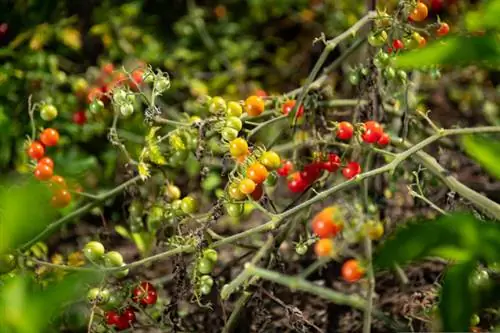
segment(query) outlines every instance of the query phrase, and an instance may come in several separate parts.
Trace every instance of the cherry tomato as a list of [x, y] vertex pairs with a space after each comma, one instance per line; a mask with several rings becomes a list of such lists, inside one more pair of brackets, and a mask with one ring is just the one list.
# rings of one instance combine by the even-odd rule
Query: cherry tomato
[[115, 324], [116, 328], [116, 330], [124, 330], [130, 328], [131, 326], [130, 324], [125, 317], [119, 316], [118, 322]]
[[122, 313], [120, 317], [121, 320], [125, 320], [126, 322], [130, 324], [135, 322], [136, 321], [136, 317], [134, 309], [131, 307], [127, 307]]
[[276, 152], [270, 151], [265, 151], [260, 158], [260, 162], [268, 169], [273, 170], [275, 170], [279, 168], [281, 163], [281, 160], [279, 156]]
[[217, 262], [218, 256], [217, 251], [213, 249], [209, 248], [203, 251], [203, 258], [205, 258], [212, 262], [213, 263]]
[[238, 217], [242, 216], [243, 212], [244, 212], [244, 208], [243, 204], [235, 203], [227, 203], [225, 206], [227, 214], [232, 217]]
[[360, 265], [358, 261], [354, 259], [350, 259], [343, 263], [341, 270], [341, 274], [345, 281], [353, 283], [354, 282], [358, 281], [364, 274], [364, 270]]
[[254, 94], [259, 97], [263, 97], [262, 98], [269, 96], [268, 95], [263, 89], [257, 89]]
[[109, 251], [111, 252], [107, 252], [104, 256], [104, 262], [106, 267], [119, 267], [123, 265], [124, 263], [122, 255], [119, 252], [115, 251]]
[[384, 232], [384, 228], [383, 224], [379, 221], [369, 221], [365, 224], [364, 228], [366, 233], [371, 240], [378, 240], [383, 236]]
[[65, 207], [70, 203], [72, 198], [71, 193], [67, 190], [63, 188], [55, 191], [52, 197], [51, 202], [54, 208], [61, 208]]
[[180, 199], [181, 195], [181, 190], [176, 185], [170, 184], [166, 187], [165, 192], [165, 194], [171, 201]]
[[339, 221], [335, 221], [334, 218], [336, 211], [335, 207], [327, 207], [315, 215], [312, 221], [312, 226], [313, 232], [321, 238], [326, 238], [333, 237], [337, 235], [337, 233], [341, 231], [343, 227], [343, 223]]
[[357, 86], [359, 84], [360, 80], [360, 76], [358, 71], [354, 70], [350, 72], [349, 71], [348, 78], [349, 82], [354, 86]]
[[118, 313], [114, 311], [107, 311], [105, 315], [107, 325], [114, 326], [118, 325], [119, 321], [120, 321], [120, 317]]
[[239, 190], [239, 184], [233, 183], [231, 184], [230, 184], [228, 188], [228, 192], [231, 199], [238, 200], [238, 201], [246, 199], [246, 195]]
[[38, 164], [45, 164], [52, 168], [52, 169], [54, 168], [54, 164], [53, 160], [49, 157], [45, 157], [41, 158], [38, 162]]
[[225, 126], [237, 130], [235, 131], [240, 131], [242, 128], [242, 122], [239, 117], [231, 116], [229, 116], [226, 120]]
[[256, 188], [256, 183], [252, 180], [248, 178], [246, 178], [242, 180], [238, 186], [239, 191], [244, 194], [247, 195], [252, 193]]
[[381, 146], [385, 146], [389, 144], [390, 142], [390, 137], [387, 133], [383, 133], [380, 137], [378, 141], [377, 140], [377, 144]]
[[87, 119], [85, 111], [78, 111], [72, 114], [72, 121], [76, 124], [82, 126], [87, 122]]
[[380, 31], [382, 32], [376, 33], [371, 33], [368, 37], [368, 42], [371, 46], [378, 47], [382, 46], [385, 42], [386, 44], [387, 38], [388, 36], [386, 31], [384, 30]]
[[352, 137], [354, 132], [354, 128], [352, 124], [346, 121], [343, 121], [338, 124], [337, 133], [336, 135], [338, 139], [343, 140], [348, 140]]
[[303, 170], [299, 173], [304, 181], [308, 183], [312, 183], [318, 179], [321, 173], [322, 165], [322, 163], [314, 162], [304, 166]]
[[422, 37], [418, 40], [419, 48], [422, 48], [426, 46], [427, 42], [427, 40], [423, 37]]
[[105, 253], [105, 249], [102, 243], [96, 241], [92, 241], [87, 243], [84, 247], [83, 252], [86, 257], [92, 262], [96, 262], [100, 261], [103, 257]]
[[205, 258], [202, 258], [202, 259], [198, 261], [197, 269], [200, 274], [208, 274], [212, 272], [213, 268], [213, 262]]
[[293, 169], [294, 167], [292, 162], [290, 161], [284, 160], [282, 163], [281, 167], [280, 167], [277, 169], [277, 173], [281, 176], [288, 176]]
[[334, 244], [333, 240], [328, 238], [318, 240], [315, 244], [314, 247], [315, 254], [319, 257], [324, 257], [331, 256], [334, 252]]
[[258, 184], [255, 189], [250, 195], [253, 200], [255, 201], [259, 201], [261, 198], [263, 194], [263, 188], [262, 184]]
[[295, 172], [291, 174], [290, 178], [287, 183], [288, 187], [291, 192], [296, 193], [302, 192], [307, 188], [308, 184], [303, 178], [302, 180], [301, 173], [299, 172]]
[[30, 158], [33, 159], [37, 160], [41, 159], [44, 155], [45, 153], [45, 149], [43, 145], [39, 142], [37, 141], [33, 141], [30, 145], [27, 152]]
[[[137, 69], [132, 72], [131, 77], [132, 75], [132, 79], [133, 80], [129, 81], [129, 86], [132, 90], [136, 91], [137, 90], [139, 85], [143, 82], [144, 72], [142, 69]], [[164, 80], [157, 81], [159, 82], [164, 82], [166, 83], [166, 87], [158, 87], [161, 89], [158, 91], [165, 91], [169, 86], [169, 82], [165, 82]]]
[[227, 108], [227, 106], [226, 102], [223, 98], [219, 96], [214, 96], [210, 102], [209, 107], [209, 112], [215, 114], [222, 113], [226, 112]]
[[245, 102], [245, 109], [249, 116], [257, 116], [263, 113], [265, 108], [265, 104], [263, 99], [260, 97], [254, 95], [249, 97], [248, 97]]
[[183, 213], [186, 214], [193, 214], [197, 209], [197, 205], [196, 201], [193, 197], [187, 196], [181, 200], [181, 205], [180, 207]]
[[435, 12], [439, 12], [443, 8], [443, 4], [444, 0], [431, 0], [430, 5], [431, 3], [431, 9]]
[[93, 87], [89, 89], [87, 96], [87, 101], [89, 104], [93, 102], [95, 100], [102, 99], [103, 94], [100, 88], [96, 87]]
[[49, 147], [57, 145], [57, 144], [59, 140], [59, 135], [58, 131], [52, 128], [46, 128], [40, 135], [40, 140], [44, 145]]
[[236, 138], [230, 142], [230, 154], [234, 157], [238, 157], [246, 155], [249, 153], [248, 144], [246, 140], [242, 138]]
[[347, 166], [343, 168], [342, 172], [343, 176], [347, 179], [351, 179], [358, 175], [361, 171], [361, 169], [360, 165], [356, 162], [349, 162]]
[[269, 173], [265, 166], [259, 162], [255, 162], [248, 167], [246, 171], [246, 176], [257, 184], [259, 184], [265, 181]]
[[34, 175], [38, 180], [45, 181], [50, 179], [53, 175], [53, 170], [49, 165], [43, 164], [38, 164], [35, 169], [34, 171]]
[[413, 21], [418, 22], [425, 20], [428, 15], [428, 10], [427, 6], [423, 3], [422, 2], [418, 2], [415, 8], [410, 14], [409, 18]]
[[0, 275], [5, 274], [10, 272], [16, 268], [16, 259], [14, 255], [10, 254], [1, 254], [0, 257]]
[[378, 122], [374, 121], [366, 121], [364, 125], [365, 132], [362, 135], [363, 142], [364, 141], [368, 143], [373, 143], [377, 142], [382, 135], [383, 133], [383, 129], [381, 125]]
[[49, 188], [54, 189], [64, 189], [68, 187], [64, 178], [58, 175], [53, 175], [55, 176], [52, 176], [49, 183], [48, 184]]
[[50, 121], [56, 118], [58, 114], [57, 108], [54, 106], [50, 104], [45, 104], [41, 107], [40, 111], [40, 115], [42, 119], [46, 121]]
[[328, 171], [329, 172], [335, 172], [340, 167], [341, 161], [340, 157], [337, 155], [333, 153], [330, 153], [328, 156], [328, 161], [324, 162], [323, 161], [322, 168]]
[[[293, 109], [296, 103], [296, 101], [294, 100], [287, 100], [282, 106], [282, 112], [284, 115], [288, 115]], [[303, 115], [304, 111], [304, 108], [302, 104], [298, 109], [296, 115], [297, 118], [299, 118]]]
[[231, 101], [227, 103], [227, 112], [228, 116], [241, 117], [241, 116], [243, 112], [242, 106], [237, 102]]
[[149, 282], [145, 282], [145, 281], [140, 283], [137, 287], [135, 287], [132, 293], [133, 297], [132, 298], [134, 302], [139, 303], [145, 305], [151, 305], [156, 303], [157, 299], [157, 294], [156, 290], [153, 285], [152, 286]]
[[438, 36], [444, 36], [448, 34], [450, 29], [448, 24], [444, 22], [442, 22], [436, 32]]
[[98, 100], [94, 100], [89, 106], [89, 111], [94, 114], [96, 114], [100, 112], [104, 107], [104, 103], [102, 101]]
[[397, 39], [396, 38], [393, 42], [392, 46], [395, 51], [396, 49], [396, 51], [404, 48], [404, 44], [401, 40]]

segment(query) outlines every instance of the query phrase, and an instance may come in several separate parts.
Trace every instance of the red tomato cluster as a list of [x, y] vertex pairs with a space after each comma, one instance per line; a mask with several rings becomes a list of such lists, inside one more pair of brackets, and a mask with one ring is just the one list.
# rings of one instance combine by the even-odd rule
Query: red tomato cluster
[[390, 136], [386, 133], [384, 131], [382, 127], [379, 122], [373, 121], [368, 121], [363, 124], [363, 132], [361, 137], [364, 142], [372, 144], [376, 143], [381, 146], [387, 146], [390, 142]]
[[49, 188], [54, 192], [51, 200], [52, 205], [57, 208], [61, 208], [67, 206], [71, 200], [71, 193], [68, 191], [66, 183], [63, 177], [54, 174], [54, 163], [52, 159], [45, 155], [46, 147], [52, 147], [57, 145], [60, 137], [58, 131], [52, 128], [48, 128], [43, 130], [39, 137], [39, 141], [34, 141], [30, 143], [27, 152], [30, 158], [37, 161], [37, 163], [34, 169], [34, 177], [41, 181], [49, 181], [48, 184]]
[[[111, 310], [106, 312], [105, 316], [106, 322], [109, 326], [113, 326], [117, 330], [123, 330], [131, 327], [133, 323], [137, 321], [136, 317], [135, 312], [133, 307], [128, 307], [120, 313], [116, 311]], [[137, 286], [133, 289], [131, 298], [134, 302], [144, 306], [152, 305], [156, 304], [158, 298], [156, 289], [150, 282], [144, 281]]]

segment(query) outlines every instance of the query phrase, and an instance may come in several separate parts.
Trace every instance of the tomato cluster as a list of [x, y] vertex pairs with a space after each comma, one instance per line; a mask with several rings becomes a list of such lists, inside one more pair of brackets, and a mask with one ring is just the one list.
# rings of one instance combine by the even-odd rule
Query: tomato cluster
[[[106, 252], [103, 244], [97, 241], [91, 241], [86, 244], [83, 249], [83, 252], [86, 258], [92, 263], [96, 265], [103, 265], [108, 268], [116, 268], [125, 266], [125, 263], [121, 254], [116, 251], [112, 251]], [[118, 270], [113, 274], [118, 278], [122, 278], [128, 275], [129, 269], [124, 269], [122, 270]]]
[[196, 267], [197, 273], [201, 274], [197, 280], [196, 287], [200, 294], [204, 295], [208, 295], [212, 288], [214, 282], [212, 277], [209, 275], [213, 270], [215, 263], [217, 262], [218, 256], [217, 252], [213, 249], [205, 249], [202, 253], [201, 257], [197, 260]]
[[60, 136], [57, 130], [50, 128], [46, 128], [40, 134], [39, 141], [32, 141], [29, 145], [27, 153], [30, 158], [36, 161], [36, 165], [33, 172], [35, 177], [36, 178], [41, 181], [48, 181], [48, 185], [52, 192], [51, 204], [56, 208], [61, 208], [65, 207], [70, 203], [72, 198], [71, 194], [68, 190], [66, 182], [64, 178], [58, 175], [54, 175], [54, 163], [52, 159], [46, 155], [46, 147], [52, 147], [58, 144]]
[[119, 312], [112, 310], [106, 312], [105, 317], [106, 323], [110, 326], [114, 327], [116, 331], [117, 330], [124, 330], [130, 328], [135, 321], [136, 323], [136, 316], [134, 308], [130, 307], [126, 307], [123, 311]]

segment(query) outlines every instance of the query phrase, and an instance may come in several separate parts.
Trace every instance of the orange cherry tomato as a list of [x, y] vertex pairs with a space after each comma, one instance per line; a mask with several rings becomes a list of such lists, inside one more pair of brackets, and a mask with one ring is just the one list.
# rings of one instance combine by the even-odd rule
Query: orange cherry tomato
[[37, 141], [33, 141], [30, 145], [27, 152], [30, 158], [37, 160], [41, 159], [44, 155], [45, 153], [45, 149], [43, 145], [39, 142]]
[[333, 240], [328, 238], [318, 240], [315, 244], [314, 249], [315, 253], [318, 257], [322, 257], [331, 256], [334, 252], [334, 244]]
[[240, 191], [242, 193], [247, 195], [253, 193], [256, 188], [256, 183], [252, 180], [248, 178], [246, 178], [242, 180], [239, 185], [238, 188]]
[[43, 144], [48, 147], [57, 145], [57, 144], [59, 140], [59, 135], [58, 131], [52, 128], [46, 128], [40, 135], [40, 139]]
[[350, 282], [355, 282], [359, 280], [364, 274], [364, 270], [360, 265], [358, 261], [354, 259], [350, 259], [345, 262], [344, 263], [341, 269], [341, 274], [345, 281]]
[[54, 164], [53, 160], [49, 157], [45, 157], [41, 158], [38, 162], [38, 164], [45, 164], [51, 167], [52, 168], [54, 168]]
[[60, 189], [54, 192], [51, 200], [51, 204], [56, 208], [62, 208], [67, 206], [71, 201], [72, 197], [69, 191], [65, 189]]
[[45, 164], [38, 164], [35, 169], [34, 171], [34, 175], [37, 179], [42, 181], [49, 180], [53, 175], [53, 170], [49, 165]]
[[418, 22], [420, 22], [426, 19], [428, 15], [428, 10], [427, 6], [423, 3], [422, 2], [418, 2], [416, 7], [415, 8], [410, 14], [409, 18], [413, 21]]
[[247, 177], [253, 181], [257, 184], [259, 184], [265, 181], [269, 174], [269, 173], [265, 166], [258, 162], [255, 162], [248, 167], [246, 173]]
[[335, 207], [329, 207], [324, 209], [315, 215], [312, 221], [312, 228], [313, 232], [321, 238], [328, 238], [336, 236], [343, 228], [343, 223], [334, 220], [334, 216], [336, 211]]
[[264, 100], [260, 97], [254, 95], [249, 97], [248, 97], [245, 102], [245, 108], [248, 115], [253, 117], [261, 114], [264, 112], [265, 106]]
[[51, 188], [60, 189], [68, 187], [64, 178], [58, 175], [53, 175], [55, 176], [52, 176], [49, 183], [49, 187]]

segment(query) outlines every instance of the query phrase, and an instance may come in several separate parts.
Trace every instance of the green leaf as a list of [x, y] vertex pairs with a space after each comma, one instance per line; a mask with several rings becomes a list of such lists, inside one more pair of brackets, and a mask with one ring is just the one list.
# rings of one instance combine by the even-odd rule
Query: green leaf
[[487, 34], [483, 36], [451, 36], [447, 38], [440, 39], [428, 44], [425, 48], [410, 51], [399, 56], [395, 59], [394, 64], [396, 67], [408, 69], [434, 65], [455, 65], [459, 66], [474, 65], [489, 67], [494, 67], [500, 65], [500, 41], [498, 36], [494, 34]]
[[476, 11], [469, 12], [466, 17], [466, 26], [469, 31], [477, 31], [483, 29], [496, 29], [500, 28], [500, 0], [491, 0], [482, 6], [480, 10]]
[[500, 142], [497, 140], [483, 136], [475, 136], [471, 135], [462, 137], [462, 144], [467, 154], [479, 163], [485, 170], [498, 179], [500, 179]]
[[472, 301], [474, 297], [469, 281], [472, 273], [476, 265], [475, 261], [472, 260], [453, 265], [446, 273], [441, 292], [439, 307], [443, 328], [442, 332], [467, 332], [469, 327], [469, 322], [473, 313], [474, 305]]

